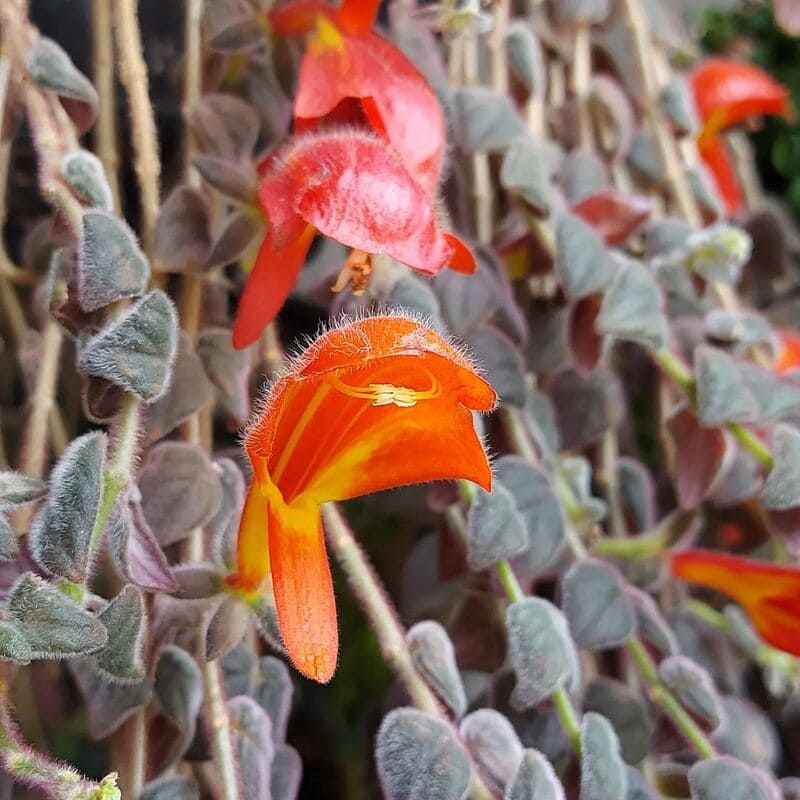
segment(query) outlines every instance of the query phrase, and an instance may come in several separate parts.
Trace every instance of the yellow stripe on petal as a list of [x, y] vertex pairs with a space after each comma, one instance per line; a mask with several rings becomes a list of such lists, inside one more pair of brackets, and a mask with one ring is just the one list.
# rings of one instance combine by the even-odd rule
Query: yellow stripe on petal
[[240, 522], [237, 539], [237, 573], [227, 579], [228, 585], [247, 593], [254, 593], [258, 591], [270, 570], [269, 549], [268, 543], [267, 500], [255, 479], [248, 490]]

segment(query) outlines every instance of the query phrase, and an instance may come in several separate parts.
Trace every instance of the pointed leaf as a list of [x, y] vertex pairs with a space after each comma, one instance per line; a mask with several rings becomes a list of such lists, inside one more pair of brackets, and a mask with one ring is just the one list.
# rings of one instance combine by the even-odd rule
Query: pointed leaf
[[25, 503], [31, 502], [43, 496], [47, 488], [44, 482], [15, 471], [1, 471], [0, 476], [0, 511], [7, 511]]
[[233, 94], [205, 94], [191, 112], [190, 123], [202, 147], [207, 152], [234, 161], [250, 157], [257, 141], [260, 128], [259, 115], [252, 106]]
[[249, 380], [251, 364], [251, 350], [238, 350], [233, 347], [229, 330], [221, 328], [212, 328], [202, 332], [197, 342], [197, 353], [208, 377], [215, 388], [217, 400], [228, 415], [238, 424], [244, 424], [249, 416], [250, 408]]
[[564, 788], [558, 778], [553, 767], [544, 755], [535, 749], [526, 749], [518, 768], [511, 780], [504, 796], [504, 800], [565, 800]]
[[580, 800], [619, 800], [626, 796], [627, 784], [627, 774], [625, 765], [620, 755], [619, 741], [609, 721], [601, 715], [594, 712], [584, 714], [581, 730], [581, 759]]
[[62, 160], [60, 171], [74, 193], [81, 199], [93, 207], [112, 212], [114, 200], [103, 165], [99, 158], [89, 151], [80, 149], [66, 154]]
[[[251, 164], [244, 164], [211, 155], [194, 155], [192, 162], [207, 184], [224, 195], [242, 203], [251, 204], [255, 199], [257, 192], [257, 173]], [[249, 226], [253, 238], [258, 228], [258, 223], [250, 217]], [[205, 266], [210, 266], [220, 256], [209, 257]], [[245, 215], [239, 214], [238, 219], [248, 219]]]
[[389, 800], [461, 800], [470, 783], [470, 767], [467, 755], [447, 724], [422, 712], [409, 708], [394, 709], [384, 718], [376, 737], [376, 759], [379, 778], [384, 795]]
[[413, 662], [423, 677], [458, 719], [463, 716], [467, 707], [467, 701], [462, 681], [457, 667], [453, 645], [446, 631], [437, 621], [425, 620], [414, 625], [408, 630], [406, 637]]
[[148, 403], [157, 400], [168, 388], [177, 346], [178, 321], [174, 305], [163, 292], [157, 290], [147, 294], [97, 335], [85, 341], [80, 349], [78, 361], [79, 369], [86, 374], [107, 379]]
[[617, 274], [605, 294], [597, 320], [597, 328], [601, 333], [614, 336], [619, 339], [632, 341], [654, 349], [663, 348], [666, 337], [666, 321], [663, 310], [664, 301], [660, 287], [647, 269], [632, 262], [623, 267]]
[[512, 141], [503, 159], [500, 175], [501, 185], [512, 194], [520, 197], [540, 215], [545, 216], [550, 213], [552, 198], [552, 188], [549, 175], [542, 160], [541, 147], [531, 136], [522, 136]]
[[276, 744], [272, 765], [271, 788], [271, 800], [296, 800], [299, 790], [302, 773], [302, 763], [298, 752], [293, 748], [285, 744]]
[[495, 152], [507, 149], [515, 138], [525, 134], [525, 125], [509, 98], [505, 95], [485, 87], [475, 86], [455, 89], [452, 94], [450, 103], [453, 131], [459, 147], [465, 154], [485, 151]]
[[155, 233], [155, 250], [154, 263], [159, 271], [183, 273], [195, 273], [203, 271], [211, 246], [210, 217], [211, 212], [205, 197], [197, 190], [187, 186], [179, 185], [171, 193], [165, 201], [160, 211]]
[[150, 277], [150, 265], [133, 232], [126, 223], [114, 215], [103, 210], [90, 210], [83, 213], [79, 254], [78, 258], [79, 300], [81, 309], [86, 312], [95, 311], [121, 299], [137, 297], [145, 291]]
[[501, 794], [517, 771], [522, 760], [523, 749], [515, 731], [508, 719], [494, 709], [484, 708], [469, 714], [460, 723], [459, 732], [483, 779], [490, 791]]
[[587, 222], [602, 238], [607, 245], [616, 246], [623, 244], [646, 219], [650, 215], [652, 208], [650, 201], [641, 195], [627, 194], [614, 189], [605, 189], [598, 192], [588, 195], [572, 206], [571, 212]]
[[736, 759], [729, 756], [721, 756], [696, 762], [690, 769], [688, 775], [692, 800], [779, 800], [780, 793], [772, 778], [760, 770], [755, 769]]
[[518, 554], [528, 547], [528, 536], [525, 524], [517, 509], [513, 496], [500, 481], [494, 480], [492, 493], [476, 487], [467, 516], [467, 553], [470, 566], [473, 570], [487, 569], [498, 561]]
[[16, 536], [4, 514], [0, 511], [0, 562], [15, 561], [19, 555], [19, 549]]
[[768, 476], [759, 498], [765, 507], [774, 510], [783, 510], [800, 506], [800, 433], [795, 427], [780, 423], [774, 429], [772, 439], [772, 448], [774, 465]]
[[585, 198], [605, 189], [608, 185], [608, 176], [605, 164], [595, 155], [585, 150], [575, 149], [568, 153], [561, 166], [560, 178], [564, 193], [570, 205], [578, 203]]
[[685, 656], [677, 655], [664, 659], [659, 665], [659, 674], [664, 684], [674, 692], [681, 703], [688, 711], [704, 720], [714, 729], [718, 727], [722, 718], [722, 706], [711, 677], [704, 668]]
[[105, 647], [96, 654], [95, 659], [96, 665], [101, 674], [113, 682], [125, 683], [129, 684], [141, 681], [144, 677], [144, 673], [141, 649], [146, 621], [144, 603], [139, 590], [134, 586], [126, 585], [113, 601], [100, 613], [99, 618], [106, 628], [108, 635], [108, 641]]
[[579, 671], [577, 655], [563, 614], [549, 601], [535, 597], [527, 597], [521, 601], [511, 604], [506, 611], [506, 624], [508, 635], [509, 658], [517, 679], [512, 698], [514, 705], [523, 708], [533, 707], [551, 695], [558, 688], [575, 680]]
[[272, 733], [276, 744], [285, 740], [293, 693], [293, 685], [290, 673], [284, 662], [272, 656], [266, 656], [259, 659], [257, 684], [253, 695], [256, 700], [267, 713], [272, 723]]
[[744, 379], [735, 362], [727, 354], [716, 348], [702, 345], [696, 348], [694, 355], [694, 366], [697, 388], [697, 402], [700, 420], [705, 427], [713, 427], [723, 425], [729, 422], [751, 422], [758, 419], [759, 409], [757, 401], [746, 387]]
[[526, 524], [529, 542], [526, 563], [531, 572], [540, 572], [552, 565], [563, 551], [566, 542], [564, 520], [561, 506], [546, 473], [519, 456], [503, 456], [494, 463], [494, 470], [497, 480], [512, 493], [517, 510]]
[[218, 472], [206, 454], [199, 446], [182, 442], [167, 441], [152, 447], [138, 477], [138, 485], [142, 493], [142, 508], [148, 523], [160, 544], [168, 545], [187, 537], [194, 528], [202, 526], [218, 511], [222, 496], [222, 488]]
[[654, 726], [644, 701], [638, 694], [624, 683], [605, 677], [599, 677], [592, 680], [587, 688], [584, 700], [584, 711], [592, 711], [603, 715], [611, 724], [619, 740], [622, 758], [629, 764], [636, 764], [643, 760], [649, 752], [650, 740]]
[[210, 661], [225, 656], [241, 641], [246, 631], [250, 615], [249, 609], [239, 598], [231, 597], [225, 597], [209, 621], [206, 637], [206, 645], [205, 652], [206, 660]]
[[81, 101], [96, 109], [98, 102], [97, 92], [91, 83], [75, 66], [66, 51], [52, 39], [40, 36], [29, 49], [26, 61], [31, 78], [42, 88], [53, 91], [63, 97]]
[[271, 800], [271, 773], [274, 751], [270, 719], [262, 708], [252, 699], [246, 696], [238, 696], [229, 701], [228, 710], [231, 721], [233, 747], [239, 768], [242, 796], [254, 800]]
[[590, 649], [603, 649], [621, 644], [632, 633], [635, 621], [632, 607], [625, 594], [622, 578], [613, 566], [597, 560], [590, 559], [574, 563], [565, 575], [562, 586], [564, 611], [573, 637], [578, 646]]
[[502, 403], [521, 407], [525, 400], [525, 381], [522, 357], [514, 343], [504, 334], [492, 326], [483, 325], [465, 337], [468, 347], [478, 361], [486, 371], [487, 378], [497, 392]]
[[557, 256], [555, 266], [556, 273], [565, 292], [570, 298], [578, 299], [604, 289], [610, 282], [617, 268], [616, 264], [606, 249], [600, 237], [591, 226], [573, 214], [567, 213], [559, 218], [556, 229]]
[[721, 429], [703, 427], [693, 412], [686, 408], [682, 408], [669, 419], [668, 426], [675, 448], [675, 487], [677, 492], [679, 505], [683, 510], [697, 508], [704, 499], [720, 472], [727, 449], [725, 436]]
[[755, 398], [759, 406], [759, 421], [764, 422], [796, 415], [800, 410], [800, 383], [790, 375], [786, 376], [776, 375], [773, 371], [748, 363], [741, 363], [739, 368], [747, 388]]
[[104, 647], [108, 639], [105, 627], [99, 619], [86, 611], [51, 584], [29, 572], [20, 576], [11, 588], [8, 598], [8, 610], [10, 617], [26, 640], [34, 659], [59, 659], [77, 655], [94, 653]]
[[103, 490], [103, 473], [106, 445], [105, 433], [93, 432], [74, 439], [51, 472], [49, 493], [45, 504], [32, 525], [29, 542], [32, 556], [38, 564], [52, 574], [64, 577], [76, 583], [84, 583], [88, 577], [90, 544]]

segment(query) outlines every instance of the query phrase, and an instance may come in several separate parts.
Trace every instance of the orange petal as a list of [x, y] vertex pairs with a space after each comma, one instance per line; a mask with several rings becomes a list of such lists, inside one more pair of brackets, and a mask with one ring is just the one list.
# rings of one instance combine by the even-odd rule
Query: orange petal
[[723, 200], [728, 214], [732, 215], [738, 212], [742, 205], [742, 194], [738, 178], [724, 143], [718, 136], [708, 138], [703, 136], [698, 139], [698, 150], [704, 162], [710, 171], [719, 194]]
[[319, 508], [313, 501], [286, 505], [277, 493], [272, 492], [268, 506], [270, 532], [269, 547], [273, 573], [273, 585], [279, 626], [288, 655], [296, 668], [307, 677], [322, 683], [329, 682], [335, 670], [338, 653], [338, 629], [332, 581], [323, 535]]
[[233, 346], [238, 349], [244, 348], [256, 341], [264, 329], [277, 315], [293, 287], [313, 239], [315, 230], [307, 225], [302, 234], [284, 249], [276, 250], [271, 232], [266, 235], [257, 256], [241, 297], [233, 330]]
[[336, 9], [326, 3], [315, 0], [290, 0], [290, 2], [280, 4], [270, 9], [267, 16], [274, 33], [284, 37], [301, 35], [310, 32], [316, 27], [321, 16], [328, 19], [333, 20], [336, 14]]
[[765, 641], [777, 648], [793, 655], [800, 656], [800, 597], [796, 596], [767, 597], [754, 609], [750, 610], [751, 620], [759, 633]]
[[671, 561], [672, 573], [684, 579], [719, 591], [731, 597], [750, 611], [766, 598], [781, 595], [800, 597], [800, 569], [766, 563], [713, 551], [690, 550], [673, 554]]
[[448, 245], [452, 248], [453, 254], [448, 265], [451, 270], [465, 274], [474, 274], [476, 267], [475, 258], [471, 250], [455, 235], [445, 233], [443, 236]]
[[250, 594], [258, 591], [270, 569], [268, 541], [267, 515], [266, 511], [267, 501], [256, 481], [253, 481], [248, 491], [237, 534], [237, 574], [228, 577], [227, 584]]
[[800, 369], [800, 335], [791, 331], [782, 331], [780, 335], [781, 348], [775, 360], [774, 369], [778, 374], [783, 374], [792, 370]]
[[[470, 375], [468, 388], [462, 384], [464, 371], [454, 367], [437, 354], [392, 356], [368, 361], [363, 367], [296, 382], [285, 390], [281, 403], [283, 409], [275, 431], [274, 454], [269, 460], [269, 472], [288, 502], [306, 493], [317, 501], [342, 500], [408, 484], [447, 479], [469, 479], [489, 490], [492, 476], [481, 440], [475, 431], [472, 414], [460, 399], [462, 390], [480, 389], [494, 397], [493, 391], [478, 376]], [[409, 408], [388, 399], [393, 392], [410, 390], [420, 396]], [[384, 387], [386, 403], [379, 405], [375, 387]]]
[[355, 35], [365, 34], [371, 30], [374, 25], [381, 0], [343, 0], [338, 12], [336, 20], [339, 27], [348, 34]]

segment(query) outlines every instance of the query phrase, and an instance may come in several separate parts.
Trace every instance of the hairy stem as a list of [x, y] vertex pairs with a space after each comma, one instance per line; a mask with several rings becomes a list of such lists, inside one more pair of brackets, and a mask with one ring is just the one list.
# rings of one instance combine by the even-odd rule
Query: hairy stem
[[663, 683], [660, 678], [657, 666], [638, 637], [632, 635], [626, 643], [627, 650], [636, 664], [642, 678], [649, 689], [650, 698], [662, 709], [676, 728], [689, 743], [701, 758], [711, 758], [717, 755], [715, 747], [667, 687]]
[[[323, 505], [322, 511], [328, 546], [344, 570], [349, 582], [377, 637], [384, 660], [404, 686], [413, 704], [419, 709], [448, 723], [449, 720], [437, 698], [416, 669], [406, 642], [405, 633], [377, 575], [356, 541], [347, 523], [336, 505], [330, 503]], [[475, 800], [491, 800], [492, 794], [473, 768], [470, 795]]]
[[120, 208], [120, 197], [118, 175], [119, 158], [117, 144], [116, 106], [115, 97], [112, 22], [112, 0], [92, 0], [92, 30], [93, 76], [99, 99], [98, 116], [95, 126], [95, 151], [103, 164], [112, 193], [116, 210]]
[[142, 237], [145, 251], [151, 255], [155, 229], [159, 212], [159, 185], [161, 169], [155, 121], [148, 93], [148, 75], [143, 55], [141, 37], [137, 15], [137, 0], [116, 0], [114, 19], [121, 80], [127, 94], [133, 142], [135, 170], [139, 187], [142, 216]]
[[218, 660], [201, 664], [206, 708], [206, 718], [211, 738], [214, 758], [219, 770], [219, 783], [223, 800], [244, 800], [237, 773], [235, 753], [233, 749], [231, 723], [226, 705], [221, 670]]

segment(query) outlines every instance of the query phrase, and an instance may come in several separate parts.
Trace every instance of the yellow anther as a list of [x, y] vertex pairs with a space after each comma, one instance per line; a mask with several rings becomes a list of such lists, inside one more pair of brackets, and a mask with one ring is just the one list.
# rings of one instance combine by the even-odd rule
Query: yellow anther
[[432, 399], [440, 395], [440, 388], [436, 379], [428, 370], [424, 370], [431, 379], [431, 388], [426, 390], [415, 390], [407, 387], [390, 384], [373, 383], [366, 386], [353, 386], [342, 382], [336, 374], [327, 375], [326, 379], [334, 388], [346, 395], [360, 399], [370, 400], [373, 406], [383, 406], [394, 405], [400, 408], [409, 408], [415, 406], [418, 401]]

